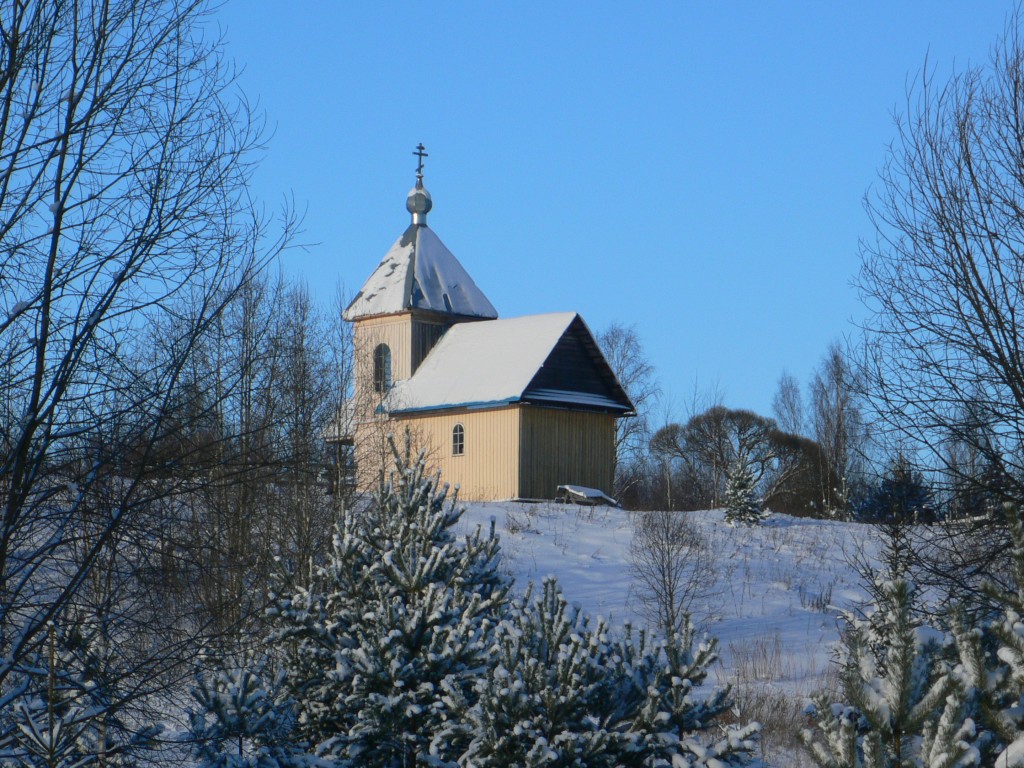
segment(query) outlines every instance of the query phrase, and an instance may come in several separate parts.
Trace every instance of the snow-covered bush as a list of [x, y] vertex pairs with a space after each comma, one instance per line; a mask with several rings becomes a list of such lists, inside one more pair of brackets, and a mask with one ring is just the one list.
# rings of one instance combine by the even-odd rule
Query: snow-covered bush
[[462, 512], [418, 462], [396, 452], [396, 471], [369, 509], [341, 514], [330, 552], [305, 586], [284, 576], [272, 598], [265, 660], [225, 666], [200, 676], [194, 693], [199, 706], [191, 716], [194, 753], [204, 768], [321, 768], [435, 766], [484, 768], [488, 766], [740, 766], [750, 761], [759, 726], [721, 727], [718, 722], [731, 706], [727, 689], [696, 695], [716, 657], [714, 642], [695, 644], [689, 620], [672, 640], [654, 642], [646, 632], [614, 634], [603, 621], [592, 622], [579, 607], [570, 607], [552, 579], [538, 593], [508, 601], [509, 580], [498, 571], [498, 538], [479, 529], [457, 541], [452, 531]]
[[803, 732], [802, 740], [818, 764], [830, 768], [884, 768], [908, 766], [928, 768], [963, 768], [967, 766], [1024, 767], [1024, 527], [1015, 504], [1006, 504], [1006, 534], [1011, 543], [1016, 592], [989, 586], [987, 598], [1002, 609], [993, 613], [990, 605], [965, 603], [950, 615], [939, 617], [956, 644], [940, 647], [936, 633], [925, 630], [912, 619], [913, 590], [903, 578], [878, 579], [871, 589], [877, 608], [867, 620], [856, 621], [847, 635], [843, 685], [846, 703], [831, 703], [820, 696], [813, 711], [818, 726]]
[[845, 652], [841, 680], [845, 702], [831, 702], [822, 694], [808, 713], [815, 719], [816, 728], [803, 730], [800, 738], [816, 763], [823, 768], [959, 768], [978, 764], [980, 755], [973, 743], [975, 731], [966, 696], [957, 676], [943, 657], [941, 635], [919, 624], [913, 617], [914, 591], [910, 582], [900, 578], [876, 582], [872, 591], [877, 597], [873, 613], [865, 619], [850, 618], [850, 625], [844, 637]]
[[971, 706], [971, 713], [979, 731], [975, 744], [982, 754], [982, 764], [1024, 768], [1024, 528], [1017, 504], [1008, 503], [1003, 505], [1008, 537], [1012, 545], [1013, 581], [1016, 587], [1015, 591], [1008, 591], [991, 584], [986, 587], [989, 600], [1003, 608], [995, 617], [965, 605], [957, 614], [952, 624], [961, 662], [959, 672]]
[[477, 703], [467, 709], [465, 726], [471, 738], [464, 762], [482, 768], [513, 765], [530, 766], [568, 765], [576, 758], [589, 765], [608, 752], [613, 737], [607, 720], [597, 714], [608, 706], [610, 676], [606, 674], [607, 628], [600, 620], [594, 627], [578, 605], [570, 609], [553, 579], [544, 581], [542, 593], [534, 599], [530, 593], [513, 603], [495, 638], [494, 661], [474, 692]]
[[199, 763], [204, 768], [298, 768], [306, 763], [303, 745], [293, 743], [295, 704], [284, 694], [281, 674], [272, 670], [266, 659], [257, 659], [235, 665], [217, 664], [215, 669], [199, 675], [193, 694], [201, 708], [190, 715], [190, 726]]

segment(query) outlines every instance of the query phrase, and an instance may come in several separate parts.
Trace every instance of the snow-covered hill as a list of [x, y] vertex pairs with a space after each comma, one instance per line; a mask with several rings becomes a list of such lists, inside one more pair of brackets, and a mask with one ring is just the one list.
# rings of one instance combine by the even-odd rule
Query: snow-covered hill
[[[685, 512], [705, 538], [713, 556], [701, 576], [710, 587], [694, 607], [694, 619], [707, 633], [718, 639], [721, 663], [714, 671], [718, 681], [737, 684], [737, 699], [745, 701], [759, 720], [772, 715], [796, 717], [810, 692], [830, 684], [831, 658], [838, 635], [837, 615], [865, 598], [853, 561], [855, 555], [874, 550], [870, 526], [773, 515], [761, 526], [734, 528], [724, 523], [722, 511]], [[648, 624], [629, 563], [635, 513], [604, 507], [589, 508], [555, 504], [469, 503], [462, 525], [488, 525], [493, 517], [501, 539], [505, 568], [515, 577], [517, 590], [550, 575], [557, 577], [569, 602], [578, 602], [591, 614], [604, 616], [613, 624]], [[766, 744], [778, 756], [787, 746]], [[781, 738], [768, 730], [767, 742]]]

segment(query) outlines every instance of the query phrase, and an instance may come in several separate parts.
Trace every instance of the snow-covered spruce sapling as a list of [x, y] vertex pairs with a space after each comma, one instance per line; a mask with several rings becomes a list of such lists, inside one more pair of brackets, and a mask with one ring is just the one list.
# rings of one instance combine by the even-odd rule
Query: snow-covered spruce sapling
[[600, 620], [594, 628], [579, 606], [569, 607], [553, 579], [547, 579], [536, 598], [529, 589], [525, 597], [513, 601], [508, 617], [500, 624], [495, 639], [492, 665], [475, 690], [476, 703], [464, 715], [471, 738], [463, 763], [483, 768], [505, 766], [604, 765], [612, 737], [607, 724], [594, 715], [606, 704], [608, 678], [603, 659], [607, 628]]
[[657, 765], [662, 763], [678, 768], [696, 768], [700, 766], [728, 767], [745, 765], [751, 761], [759, 739], [760, 724], [753, 722], [742, 725], [721, 727], [718, 719], [732, 709], [729, 686], [716, 688], [700, 699], [695, 690], [705, 683], [710, 666], [718, 660], [717, 641], [712, 637], [696, 644], [692, 622], [687, 614], [681, 631], [666, 641], [655, 644], [647, 651], [643, 632], [637, 644], [633, 643], [628, 630], [617, 656], [634, 661], [627, 665], [631, 677], [639, 677], [648, 694], [648, 700], [632, 728], [645, 733]]
[[298, 768], [308, 763], [300, 744], [294, 743], [295, 705], [283, 694], [282, 677], [265, 659], [248, 659], [235, 665], [215, 661], [212, 670], [199, 674], [192, 694], [200, 707], [190, 713], [190, 730], [194, 754], [199, 768]]
[[319, 755], [333, 757], [337, 765], [402, 766], [452, 761], [462, 752], [457, 733], [448, 730], [453, 708], [472, 698], [472, 685], [488, 665], [495, 627], [504, 609], [509, 582], [498, 570], [498, 541], [493, 532], [476, 531], [458, 540], [453, 530], [462, 512], [435, 476], [426, 475], [424, 457], [411, 461], [408, 437], [404, 454], [393, 448], [395, 469], [368, 509], [342, 513], [327, 561], [316, 570], [309, 588], [283, 586], [274, 598], [272, 643], [285, 654], [285, 688], [297, 705], [297, 735]]
[[738, 456], [726, 471], [726, 485], [724, 501], [725, 507], [725, 521], [733, 525], [757, 525], [767, 517], [757, 493], [754, 473], [749, 463], [743, 456]]
[[906, 579], [877, 581], [872, 592], [878, 596], [873, 613], [866, 619], [849, 618], [850, 625], [843, 638], [845, 649], [841, 679], [844, 703], [833, 703], [824, 695], [819, 695], [811, 712], [817, 727], [801, 732], [801, 741], [817, 764], [823, 768], [947, 768], [977, 765], [978, 753], [972, 744], [973, 726], [966, 720], [966, 697], [948, 665], [942, 661], [940, 645], [933, 632], [913, 619], [914, 590]]
[[1024, 527], [1017, 504], [1005, 503], [1004, 509], [1007, 531], [1011, 544], [1011, 565], [1015, 591], [1009, 591], [990, 584], [985, 587], [986, 596], [993, 604], [1002, 606], [1002, 611], [995, 617], [970, 613], [964, 606], [957, 615], [953, 626], [961, 661], [958, 671], [968, 694], [972, 713], [979, 732], [974, 742], [982, 755], [982, 764], [1011, 768], [1024, 768]]
[[604, 621], [593, 622], [576, 606], [569, 606], [554, 580], [547, 579], [539, 595], [528, 594], [513, 603], [508, 619], [498, 629], [493, 664], [476, 688], [476, 701], [463, 716], [473, 738], [459, 763], [476, 768], [491, 766], [650, 766], [745, 765], [754, 749], [757, 725], [724, 731], [717, 740], [707, 738], [718, 716], [728, 709], [727, 691], [718, 691], [706, 700], [698, 700], [693, 691], [706, 677], [706, 666], [715, 660], [713, 645], [702, 645], [694, 655], [689, 633], [674, 644], [651, 643], [645, 631], [635, 634], [627, 627], [624, 636], [613, 637]]
[[0, 691], [0, 766], [7, 768], [77, 768], [81, 766], [104, 765], [113, 768], [135, 764], [138, 757], [151, 750], [160, 727], [150, 724], [140, 724], [125, 716], [125, 694], [109, 684], [104, 672], [108, 659], [109, 645], [84, 615], [67, 615], [61, 623], [50, 622], [44, 644], [19, 664], [16, 673], [8, 678], [10, 684]]

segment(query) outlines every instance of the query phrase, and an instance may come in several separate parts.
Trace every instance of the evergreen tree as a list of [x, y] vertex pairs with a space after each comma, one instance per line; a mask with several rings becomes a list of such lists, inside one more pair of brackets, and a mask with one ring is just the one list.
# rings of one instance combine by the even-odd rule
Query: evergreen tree
[[1011, 495], [1012, 480], [1008, 476], [1001, 462], [992, 457], [985, 461], [977, 476], [969, 475], [962, 470], [955, 474], [953, 480], [952, 505], [956, 517], [960, 518], [997, 520], [1001, 519], [1003, 502]]
[[331, 766], [411, 767], [420, 764], [452, 764], [463, 747], [447, 728], [453, 709], [471, 699], [473, 684], [488, 665], [494, 630], [504, 610], [508, 580], [498, 572], [498, 542], [493, 530], [487, 536], [479, 530], [457, 541], [453, 529], [462, 513], [435, 477], [426, 476], [423, 456], [411, 462], [408, 437], [404, 455], [395, 450], [395, 471], [368, 509], [342, 512], [327, 561], [313, 570], [310, 586], [299, 586], [295, 577], [283, 579], [272, 599], [270, 644], [272, 655], [280, 656], [280, 688], [270, 702], [243, 696], [226, 708], [222, 697], [202, 693], [223, 685], [214, 681], [199, 686], [197, 698], [204, 709], [196, 736], [240, 733], [258, 745], [271, 743], [265, 727], [281, 728], [282, 717], [260, 719], [264, 710], [295, 713], [288, 732], [276, 736], [278, 747], [287, 742], [290, 761], [301, 752]]
[[906, 524], [935, 522], [936, 517], [936, 506], [931, 488], [926, 484], [921, 473], [916, 471], [904, 456], [898, 455], [887, 473], [878, 484], [867, 491], [857, 507], [858, 518], [865, 522]]
[[730, 466], [726, 473], [725, 510], [725, 521], [733, 525], [754, 525], [758, 524], [767, 517], [758, 498], [754, 474], [748, 462], [739, 456]]
[[878, 609], [867, 621], [857, 623], [848, 635], [843, 689], [849, 703], [829, 705], [826, 699], [817, 700], [817, 732], [806, 730], [801, 738], [818, 764], [830, 768], [923, 766], [927, 768], [960, 768], [973, 765], [1024, 768], [1024, 566], [1024, 527], [1014, 504], [1005, 505], [1007, 532], [1012, 543], [1014, 592], [989, 585], [987, 598], [1002, 609], [993, 615], [991, 606], [967, 603], [945, 619], [955, 640], [956, 657], [952, 659], [934, 643], [913, 642], [925, 633], [910, 618], [912, 591], [903, 579], [878, 580], [873, 587]]
[[1024, 523], [1015, 504], [1005, 503], [1004, 508], [1007, 530], [1012, 546], [1012, 580], [1017, 589], [1008, 591], [990, 583], [986, 588], [988, 599], [1003, 608], [994, 617], [983, 610], [970, 610], [971, 606], [962, 606], [953, 625], [961, 661], [960, 670], [965, 688], [970, 695], [971, 713], [979, 729], [976, 745], [981, 752], [983, 764], [1022, 768], [1024, 764]]
[[513, 602], [508, 619], [502, 623], [495, 639], [495, 662], [476, 688], [478, 703], [466, 712], [466, 728], [473, 736], [465, 758], [466, 764], [485, 768], [514, 765], [532, 768], [538, 766], [603, 765], [612, 737], [605, 723], [592, 716], [608, 692], [604, 661], [607, 627], [600, 620], [594, 627], [577, 605], [570, 609], [553, 578], [544, 581], [542, 594], [535, 598], [528, 592], [525, 598]]
[[542, 594], [517, 600], [497, 633], [493, 664], [476, 689], [477, 702], [466, 711], [464, 726], [473, 736], [460, 763], [475, 768], [506, 766], [578, 766], [599, 767], [664, 765], [683, 766], [711, 765], [730, 766], [746, 764], [754, 747], [756, 724], [727, 731], [716, 741], [706, 736], [729, 706], [728, 689], [717, 689], [704, 701], [694, 695], [716, 657], [713, 643], [701, 645], [693, 652], [692, 631], [687, 621], [685, 632], [671, 644], [652, 643], [645, 632], [634, 634], [629, 626], [622, 637], [613, 638], [603, 620], [593, 624], [578, 606], [569, 606], [553, 579], [544, 582]]
[[497, 572], [497, 538], [478, 531], [457, 542], [451, 530], [460, 514], [435, 478], [425, 477], [422, 457], [414, 463], [396, 453], [396, 471], [373, 505], [357, 514], [342, 514], [328, 559], [312, 571], [309, 587], [284, 579], [273, 598], [268, 660], [223, 668], [200, 677], [194, 694], [200, 706], [190, 719], [202, 768], [318, 768], [442, 766], [694, 766], [732, 767], [749, 763], [756, 744], [757, 725], [721, 728], [717, 722], [730, 707], [728, 688], [696, 696], [716, 655], [714, 642], [694, 645], [691, 624], [669, 642], [653, 642], [646, 632], [613, 635], [603, 621], [592, 622], [577, 605], [570, 608], [554, 581], [545, 582], [542, 593], [507, 602], [508, 580]]
[[50, 625], [43, 647], [19, 667], [19, 674], [9, 681], [12, 685], [0, 692], [0, 767], [7, 768], [74, 768], [97, 765], [115, 768], [135, 765], [141, 754], [150, 750], [160, 729], [155, 725], [134, 723], [121, 714], [127, 694], [111, 684], [104, 674], [107, 647], [95, 630], [84, 618], [68, 615], [66, 626]]
[[843, 663], [842, 688], [846, 703], [830, 703], [825, 695], [817, 697], [813, 711], [817, 728], [802, 731], [801, 740], [817, 764], [825, 768], [948, 768], [977, 765], [980, 755], [973, 742], [975, 734], [973, 721], [968, 718], [969, 700], [948, 665], [943, 663], [940, 643], [912, 618], [914, 591], [905, 578], [875, 582], [874, 592], [878, 597], [873, 614], [865, 620], [852, 619], [844, 638], [846, 656]]
[[233, 667], [220, 665], [212, 671], [198, 676], [196, 688], [192, 691], [201, 709], [190, 714], [190, 727], [200, 768], [299, 768], [310, 763], [300, 745], [292, 743], [295, 722], [295, 704], [284, 694], [281, 675], [272, 670], [265, 658]]

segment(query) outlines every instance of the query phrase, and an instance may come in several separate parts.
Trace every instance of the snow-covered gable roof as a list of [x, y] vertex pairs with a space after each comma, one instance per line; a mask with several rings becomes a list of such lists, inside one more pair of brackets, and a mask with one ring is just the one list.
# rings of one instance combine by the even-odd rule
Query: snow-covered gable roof
[[388, 398], [388, 409], [394, 413], [462, 407], [485, 407], [518, 402], [561, 404], [624, 414], [634, 411], [633, 406], [618, 383], [581, 318], [574, 312], [525, 316], [509, 319], [460, 323], [448, 330], [410, 379], [397, 383]]
[[344, 313], [344, 318], [351, 321], [359, 318], [396, 313], [414, 309], [437, 312], [464, 317], [496, 318], [498, 313], [456, 258], [428, 226], [413, 223], [393, 245]]

